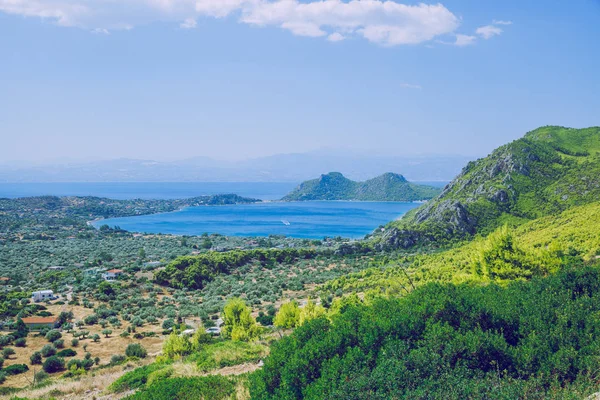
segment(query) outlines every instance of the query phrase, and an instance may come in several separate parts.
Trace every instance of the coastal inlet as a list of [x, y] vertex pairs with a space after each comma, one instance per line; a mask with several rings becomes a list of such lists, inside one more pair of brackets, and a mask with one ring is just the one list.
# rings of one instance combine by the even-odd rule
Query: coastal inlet
[[356, 239], [363, 237], [382, 225], [399, 218], [420, 204], [409, 202], [367, 202], [345, 201], [314, 201], [309, 202], [269, 202], [253, 204], [242, 204], [219, 206], [188, 207], [176, 212], [101, 220], [92, 222], [96, 228], [103, 225], [116, 226], [131, 232], [172, 234], [177, 235], [196, 235], [217, 233], [228, 236], [262, 237], [272, 235], [282, 235], [297, 238], [319, 239], [338, 236]]

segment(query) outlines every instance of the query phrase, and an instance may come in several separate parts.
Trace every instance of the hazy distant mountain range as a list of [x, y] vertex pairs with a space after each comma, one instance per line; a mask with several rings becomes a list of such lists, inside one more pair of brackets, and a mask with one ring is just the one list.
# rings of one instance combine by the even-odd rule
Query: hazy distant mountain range
[[170, 162], [161, 162], [150, 160], [121, 159], [87, 162], [68, 162], [45, 165], [26, 165], [22, 163], [9, 165], [0, 165], [0, 182], [202, 182], [300, 182], [319, 175], [325, 171], [339, 171], [349, 178], [356, 180], [365, 180], [389, 171], [401, 173], [410, 181], [449, 181], [460, 172], [461, 168], [473, 158], [462, 156], [365, 156], [350, 154], [315, 152], [316, 153], [284, 154], [233, 162], [215, 160], [205, 157], [200, 157]]

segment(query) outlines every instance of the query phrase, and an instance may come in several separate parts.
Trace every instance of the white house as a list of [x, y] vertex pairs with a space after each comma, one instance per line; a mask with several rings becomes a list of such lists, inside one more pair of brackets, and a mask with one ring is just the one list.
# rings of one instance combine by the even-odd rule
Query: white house
[[119, 269], [111, 269], [102, 274], [102, 278], [106, 281], [113, 281], [123, 274], [124, 271]]
[[37, 291], [32, 293], [32, 299], [34, 302], [38, 302], [42, 301], [51, 300], [55, 298], [54, 294], [52, 290], [43, 290], [41, 291]]

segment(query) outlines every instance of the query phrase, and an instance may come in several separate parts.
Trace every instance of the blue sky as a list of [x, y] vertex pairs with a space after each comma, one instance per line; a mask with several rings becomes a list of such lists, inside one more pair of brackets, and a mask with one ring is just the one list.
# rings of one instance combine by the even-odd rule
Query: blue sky
[[451, 0], [438, 3], [325, 0], [321, 1], [273, 0], [125, 0], [116, 3], [99, 0], [0, 0], [0, 160], [98, 159], [123, 157], [168, 160], [198, 156], [237, 159], [326, 148], [381, 154], [445, 154], [482, 155], [538, 126], [551, 124], [578, 127], [600, 125], [600, 2], [591, 0], [556, 1], [500, 0], [463, 1]]

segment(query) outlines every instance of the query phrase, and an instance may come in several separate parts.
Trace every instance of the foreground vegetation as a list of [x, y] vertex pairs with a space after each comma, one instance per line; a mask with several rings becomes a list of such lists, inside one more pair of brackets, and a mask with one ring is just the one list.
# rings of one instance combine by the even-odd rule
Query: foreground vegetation
[[333, 398], [356, 399], [423, 399], [438, 398], [451, 399], [580, 398], [597, 390], [600, 367], [600, 273], [597, 268], [583, 267], [575, 263], [557, 275], [528, 282], [513, 282], [505, 288], [493, 284], [486, 286], [429, 284], [400, 299], [378, 299], [371, 303], [348, 306], [342, 313], [331, 319], [319, 318], [299, 328], [291, 335], [274, 344], [264, 367], [251, 378], [250, 392], [253, 399], [314, 399]]

